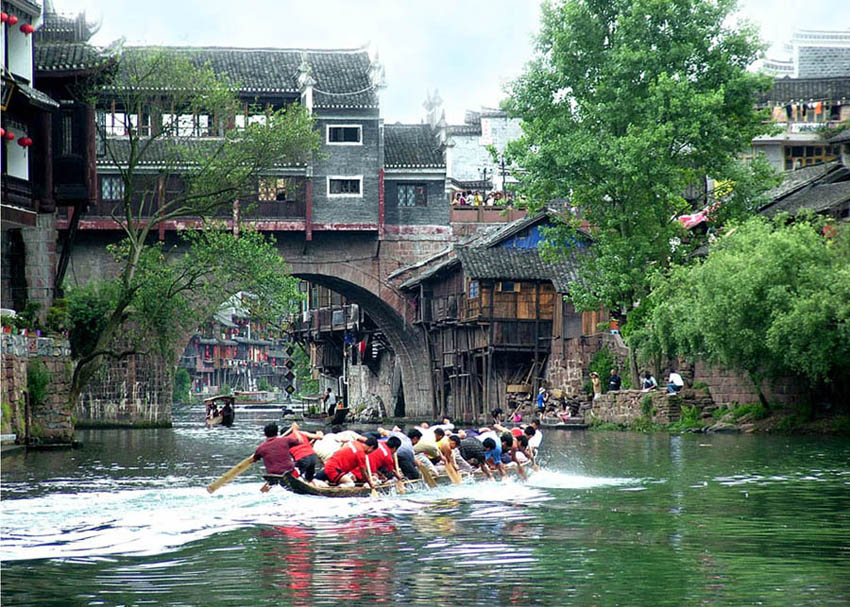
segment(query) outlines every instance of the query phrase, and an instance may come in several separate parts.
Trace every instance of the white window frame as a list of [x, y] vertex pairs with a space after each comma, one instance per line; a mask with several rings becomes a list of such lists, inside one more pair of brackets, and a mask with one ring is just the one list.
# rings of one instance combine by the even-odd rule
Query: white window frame
[[[330, 175], [326, 177], [326, 190], [328, 198], [363, 198], [363, 175]], [[359, 181], [359, 193], [357, 194], [344, 193], [340, 194], [335, 194], [331, 193], [330, 184], [332, 180], [355, 180]]]
[[[326, 124], [326, 145], [337, 146], [363, 146], [363, 129], [361, 124]], [[354, 128], [358, 129], [358, 142], [334, 142], [330, 141], [330, 130], [333, 128]]]

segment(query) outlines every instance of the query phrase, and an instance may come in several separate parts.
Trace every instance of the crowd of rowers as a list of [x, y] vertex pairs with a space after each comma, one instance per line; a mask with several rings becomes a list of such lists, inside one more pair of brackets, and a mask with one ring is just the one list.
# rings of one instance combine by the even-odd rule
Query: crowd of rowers
[[[372, 487], [389, 480], [417, 480], [422, 475], [436, 475], [480, 471], [492, 480], [497, 473], [502, 479], [507, 477], [506, 465], [515, 464], [520, 478], [527, 478], [523, 465], [534, 461], [542, 439], [542, 432], [536, 419], [525, 425], [508, 428], [495, 421], [490, 427], [460, 430], [447, 418], [441, 424], [431, 425], [424, 423], [405, 432], [397, 426], [390, 430], [381, 428], [361, 434], [335, 425], [330, 433], [303, 431], [295, 422], [278, 437], [278, 424], [270, 423], [264, 429], [266, 440], [258, 446], [253, 456], [254, 461], [263, 460], [267, 475], [291, 474], [317, 487], [367, 485]], [[261, 491], [270, 490], [268, 482]]]

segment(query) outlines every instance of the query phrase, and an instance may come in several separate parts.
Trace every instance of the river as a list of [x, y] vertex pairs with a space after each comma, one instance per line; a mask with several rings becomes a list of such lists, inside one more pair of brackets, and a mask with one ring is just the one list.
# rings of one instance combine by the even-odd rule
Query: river
[[525, 484], [512, 481], [443, 487], [399, 496], [340, 499], [295, 496], [279, 488], [260, 494], [260, 465], [210, 496], [203, 487], [253, 451], [274, 412], [239, 413], [234, 428], [205, 429], [200, 408], [177, 410], [172, 430], [78, 430], [83, 449], [10, 455], [2, 459], [2, 520], [0, 596], [3, 606], [234, 605], [509, 605], [596, 606], [619, 605], [850, 605], [850, 441], [815, 437], [644, 434], [582, 431], [547, 431], [541, 448], [543, 467]]

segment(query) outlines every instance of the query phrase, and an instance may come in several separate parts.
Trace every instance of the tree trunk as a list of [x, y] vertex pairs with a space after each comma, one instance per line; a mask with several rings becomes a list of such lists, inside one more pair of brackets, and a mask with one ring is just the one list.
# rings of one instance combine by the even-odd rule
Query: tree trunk
[[753, 383], [758, 395], [760, 403], [766, 408], [769, 408], [769, 404], [761, 388], [763, 377], [760, 373], [751, 371], [747, 371], [748, 376]]

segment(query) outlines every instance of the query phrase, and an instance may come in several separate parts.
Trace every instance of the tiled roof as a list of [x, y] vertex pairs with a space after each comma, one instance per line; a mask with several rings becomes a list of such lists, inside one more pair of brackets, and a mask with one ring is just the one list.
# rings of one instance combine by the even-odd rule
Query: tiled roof
[[759, 96], [758, 101], [763, 104], [789, 103], [795, 101], [837, 100], [850, 98], [850, 77], [836, 77], [832, 78], [777, 78], [772, 89]]
[[783, 173], [783, 180], [781, 184], [768, 191], [766, 194], [771, 204], [808, 185], [820, 179], [829, 173], [837, 169], [840, 165], [838, 161], [833, 161], [826, 163], [807, 167]]
[[833, 137], [829, 139], [829, 143], [834, 144], [839, 143], [850, 142], [850, 129], [846, 129], [841, 132]]
[[21, 93], [26, 97], [34, 104], [50, 110], [59, 107], [59, 103], [43, 92], [22, 83], [17, 83], [16, 85]]
[[299, 94], [298, 76], [302, 58], [310, 66], [314, 81], [314, 107], [325, 108], [378, 108], [377, 92], [370, 75], [371, 60], [365, 49], [341, 50], [315, 50], [255, 48], [197, 47], [162, 47], [126, 47], [124, 53], [136, 53], [148, 51], [159, 51], [187, 57], [196, 65], [208, 65], [218, 74], [239, 84], [239, 91], [244, 94]]
[[497, 247], [489, 248], [479, 248], [459, 247], [456, 251], [466, 277], [473, 279], [507, 280], [524, 281], [551, 280], [559, 292], [565, 292], [569, 282], [577, 280], [577, 261], [573, 258], [553, 262], [542, 259], [538, 249], [517, 249]]
[[[179, 161], [178, 150], [189, 148], [201, 153], [205, 148], [211, 151], [221, 146], [222, 138], [214, 137], [206, 137], [190, 138], [182, 137], [174, 140], [162, 139], [154, 141], [139, 160], [139, 166], [153, 166], [174, 165]], [[115, 163], [113, 157], [120, 161], [129, 157], [129, 139], [125, 137], [110, 137], [105, 141], [106, 153], [97, 159], [97, 166], [102, 167], [113, 167]], [[293, 160], [287, 163], [277, 163], [274, 168], [292, 168], [304, 166], [304, 164]]]
[[100, 50], [84, 42], [48, 42], [34, 44], [35, 70], [44, 72], [79, 71], [93, 69], [109, 61], [110, 58], [102, 54]]
[[763, 211], [766, 215], [771, 216], [783, 211], [793, 214], [802, 209], [809, 209], [817, 213], [827, 211], [839, 205], [850, 202], [850, 181], [837, 182], [839, 183], [819, 184], [803, 189], [772, 205]]
[[385, 164], [386, 168], [445, 168], [445, 160], [436, 138], [430, 127], [424, 124], [412, 125], [393, 124], [384, 126]]

